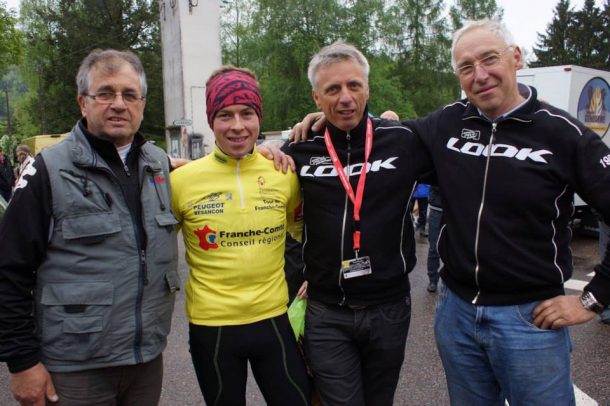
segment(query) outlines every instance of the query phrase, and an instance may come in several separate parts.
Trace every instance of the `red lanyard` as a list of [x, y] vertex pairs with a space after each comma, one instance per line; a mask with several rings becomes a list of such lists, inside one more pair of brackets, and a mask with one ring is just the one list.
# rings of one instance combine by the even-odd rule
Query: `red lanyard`
[[326, 129], [324, 135], [325, 143], [333, 164], [337, 172], [343, 186], [354, 206], [354, 220], [353, 247], [357, 257], [358, 251], [360, 248], [360, 211], [362, 203], [364, 187], [365, 185], [368, 162], [372, 148], [373, 133], [371, 120], [368, 117], [367, 121], [365, 147], [365, 160], [361, 171], [355, 196], [352, 187], [338, 157], [335, 149], [332, 143], [328, 129]]

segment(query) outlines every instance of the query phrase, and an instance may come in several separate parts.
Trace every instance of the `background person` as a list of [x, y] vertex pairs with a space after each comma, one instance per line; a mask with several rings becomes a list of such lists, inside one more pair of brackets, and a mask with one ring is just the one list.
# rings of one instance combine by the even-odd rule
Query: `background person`
[[[411, 200], [410, 213], [412, 213], [414, 219], [415, 231], [419, 231], [420, 237], [426, 237], [429, 235], [426, 231], [428, 204], [428, 200], [430, 185], [421, 183], [418, 183], [416, 190], [414, 192]], [[417, 203], [417, 207], [414, 212], [415, 203]]]
[[433, 293], [437, 291], [438, 281], [439, 281], [440, 257], [437, 247], [438, 240], [442, 224], [443, 211], [439, 188], [436, 186], [431, 186], [429, 191], [428, 204], [428, 240], [429, 244], [427, 260], [427, 273], [429, 281], [427, 288], [427, 291]]
[[18, 162], [15, 168], [15, 183], [14, 188], [17, 188], [27, 169], [31, 167], [34, 159], [31, 155], [30, 150], [28, 146], [23, 144], [16, 147], [16, 158]]
[[245, 69], [225, 66], [212, 74], [206, 84], [207, 118], [216, 138], [216, 149], [210, 154], [172, 172], [172, 207], [180, 222], [190, 273], [186, 289], [191, 357], [205, 401], [210, 405], [245, 405], [247, 370], [248, 363], [268, 405], [308, 405], [310, 401], [310, 383], [287, 314], [288, 292], [284, 272], [284, 247], [287, 230], [297, 240], [301, 239], [302, 225], [300, 187], [294, 172], [283, 174], [275, 170], [272, 163], [256, 153], [255, 143], [259, 134], [262, 115], [262, 102], [257, 81], [253, 73]]
[[176, 264], [177, 260], [176, 221], [170, 209], [168, 160], [165, 152], [145, 140], [138, 130], [142, 121], [147, 87], [142, 65], [136, 54], [109, 49], [92, 51], [81, 63], [76, 79], [82, 119], [77, 123], [66, 140], [41, 152], [33, 163], [25, 170], [0, 225], [0, 244], [4, 253], [0, 256], [0, 361], [7, 362], [11, 377], [11, 391], [21, 405], [45, 405], [45, 400], [65, 405], [157, 405], [161, 393], [163, 369], [162, 353], [170, 330], [175, 291], [179, 286]]
[[1, 145], [0, 147], [0, 195], [8, 202], [10, 199], [12, 194], [12, 190], [14, 183], [14, 178], [13, 169], [9, 158], [4, 154]]
[[389, 110], [385, 111], [380, 115], [381, 120], [382, 119], [393, 121], [399, 121], [399, 117], [398, 114], [393, 111]]

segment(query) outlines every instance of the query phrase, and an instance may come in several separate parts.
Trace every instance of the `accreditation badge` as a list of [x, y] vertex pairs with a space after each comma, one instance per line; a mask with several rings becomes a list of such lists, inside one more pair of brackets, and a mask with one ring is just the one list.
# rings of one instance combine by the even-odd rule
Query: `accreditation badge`
[[361, 257], [342, 261], [342, 266], [341, 270], [344, 278], [347, 279], [358, 277], [365, 275], [371, 274], [372, 270], [369, 256], [365, 256]]

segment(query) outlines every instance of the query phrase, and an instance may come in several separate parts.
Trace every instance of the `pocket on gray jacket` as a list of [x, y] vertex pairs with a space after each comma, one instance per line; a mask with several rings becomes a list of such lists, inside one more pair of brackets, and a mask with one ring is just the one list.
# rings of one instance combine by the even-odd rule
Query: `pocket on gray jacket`
[[48, 357], [56, 360], [80, 361], [108, 355], [110, 348], [106, 348], [112, 340], [104, 340], [109, 333], [110, 314], [112, 309], [114, 288], [111, 282], [52, 283], [45, 285], [42, 290], [41, 301], [41, 318], [39, 328], [41, 328], [41, 342], [44, 357]]

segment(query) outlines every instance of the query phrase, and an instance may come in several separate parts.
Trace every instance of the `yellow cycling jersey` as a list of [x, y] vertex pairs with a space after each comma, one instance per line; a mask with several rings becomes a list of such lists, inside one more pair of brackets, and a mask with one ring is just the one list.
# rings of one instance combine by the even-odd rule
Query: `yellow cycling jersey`
[[186, 310], [190, 322], [197, 325], [215, 326], [248, 324], [283, 314], [287, 310], [288, 295], [284, 272], [284, 252], [286, 231], [300, 241], [302, 232], [301, 195], [297, 176], [291, 171], [286, 174], [275, 170], [273, 162], [255, 152], [241, 159], [232, 158], [216, 148], [213, 153], [177, 169], [171, 173], [172, 208], [180, 224], [186, 250], [185, 254], [190, 273], [186, 287]]

